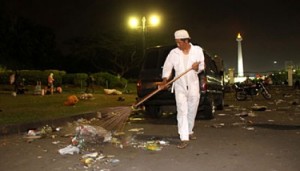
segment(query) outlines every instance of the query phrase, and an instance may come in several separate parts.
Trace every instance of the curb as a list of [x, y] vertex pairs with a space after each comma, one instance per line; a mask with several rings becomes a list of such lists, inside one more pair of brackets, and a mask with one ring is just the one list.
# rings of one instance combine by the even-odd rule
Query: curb
[[92, 118], [97, 117], [97, 116], [99, 112], [102, 113], [108, 112], [108, 108], [104, 108], [106, 109], [101, 109], [97, 111], [93, 112], [75, 115], [70, 117], [62, 118], [47, 120], [36, 122], [21, 124], [1, 125], [0, 128], [0, 136], [2, 136], [14, 134], [21, 134], [28, 131], [29, 129], [33, 129], [38, 128], [43, 126], [48, 125], [52, 127], [56, 127], [61, 126], [67, 123], [68, 122], [75, 121], [81, 118], [87, 119], [91, 119]]

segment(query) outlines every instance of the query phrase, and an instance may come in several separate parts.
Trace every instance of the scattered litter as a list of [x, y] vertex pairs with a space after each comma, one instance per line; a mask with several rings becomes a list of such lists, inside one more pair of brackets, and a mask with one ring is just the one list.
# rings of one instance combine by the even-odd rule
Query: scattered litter
[[238, 126], [245, 125], [245, 123], [240, 122], [236, 122], [231, 124], [234, 126]]
[[121, 95], [122, 93], [122, 92], [115, 89], [104, 89], [104, 93], [108, 95]]
[[265, 111], [267, 108], [267, 106], [263, 106], [255, 105], [250, 108], [254, 111]]
[[62, 130], [62, 128], [61, 127], [57, 127], [55, 130], [58, 132]]
[[53, 128], [48, 125], [46, 125], [42, 127], [40, 131], [40, 134], [47, 135], [45, 134], [49, 134], [53, 132]]
[[161, 140], [162, 141], [158, 141], [160, 145], [169, 145], [169, 142]]
[[94, 99], [94, 98], [93, 94], [89, 93], [85, 93], [79, 96], [80, 101], [81, 100], [89, 100]]
[[213, 124], [212, 127], [215, 128], [220, 128], [225, 126], [225, 124], [223, 123], [219, 123], [217, 124]]
[[257, 116], [256, 115], [253, 111], [250, 111], [248, 114], [248, 116], [253, 117]]
[[99, 154], [96, 159], [96, 160], [100, 160], [105, 158], [107, 156], [102, 155], [104, 154]]
[[252, 131], [254, 130], [254, 127], [246, 127], [247, 130]]
[[113, 135], [116, 136], [125, 135], [125, 132], [114, 132]]
[[161, 151], [162, 148], [159, 146], [160, 145], [154, 142], [147, 142], [146, 147], [147, 150], [154, 151]]
[[54, 144], [55, 144], [55, 145], [60, 143], [60, 141], [55, 141], [51, 143]]
[[242, 117], [247, 117], [248, 116], [248, 112], [244, 111], [243, 111], [240, 113], [234, 115]]
[[58, 152], [62, 155], [71, 154], [72, 156], [75, 152], [76, 153], [78, 154], [80, 151], [81, 150], [77, 147], [72, 145], [69, 145], [63, 148], [58, 150]]
[[116, 164], [120, 162], [120, 160], [118, 159], [109, 159], [106, 161], [112, 164]]
[[64, 103], [65, 106], [73, 106], [77, 103], [78, 103], [79, 100], [76, 95], [70, 95]]
[[82, 156], [82, 158], [95, 158], [99, 155], [98, 152], [93, 152], [95, 153], [89, 153]]
[[42, 136], [39, 131], [33, 130], [28, 130], [27, 134], [23, 137], [27, 139], [33, 139], [31, 140], [35, 139], [39, 139], [43, 137]]
[[145, 129], [143, 128], [134, 128], [127, 131], [132, 132], [136, 132], [143, 131]]
[[110, 142], [112, 138], [112, 133], [111, 132], [107, 132], [104, 136], [104, 138], [103, 142]]
[[83, 158], [81, 161], [86, 167], [90, 167], [94, 162], [95, 160], [92, 158]]
[[277, 105], [285, 101], [281, 99], [277, 99], [279, 100], [275, 100], [275, 104]]
[[286, 98], [292, 97], [292, 94], [283, 94], [283, 97]]
[[108, 141], [111, 137], [111, 133], [106, 130], [103, 128], [99, 126], [83, 125], [76, 127], [76, 134], [75, 138], [79, 141], [85, 140], [84, 141], [84, 142], [91, 143], [99, 143], [104, 141], [104, 140]]
[[269, 119], [268, 122], [274, 122], [274, 120]]
[[34, 130], [29, 130], [27, 134], [29, 136], [36, 136], [36, 131]]
[[238, 118], [242, 121], [246, 121], [246, 119], [242, 117], [240, 117]]
[[144, 118], [129, 118], [130, 121], [139, 121], [146, 120]]
[[101, 112], [97, 112], [97, 118], [101, 119], [102, 117], [102, 113]]
[[220, 113], [222, 114], [218, 114], [218, 116], [226, 116], [226, 114]]

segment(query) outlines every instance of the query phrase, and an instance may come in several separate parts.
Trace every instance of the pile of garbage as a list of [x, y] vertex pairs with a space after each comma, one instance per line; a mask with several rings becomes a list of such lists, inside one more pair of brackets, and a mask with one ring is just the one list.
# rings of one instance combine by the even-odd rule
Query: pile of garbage
[[81, 148], [83, 148], [85, 144], [89, 143], [96, 144], [96, 143], [109, 142], [111, 139], [111, 132], [109, 132], [103, 128], [99, 126], [81, 125], [77, 127], [76, 128], [76, 133], [74, 137], [73, 138], [72, 137], [71, 144], [57, 151], [61, 154], [61, 155], [79, 153]]
[[[72, 155], [81, 155], [80, 160], [81, 166], [91, 169], [99, 169], [99, 164], [110, 165], [115, 165], [121, 161], [113, 155], [104, 155], [102, 151], [98, 148], [106, 144], [110, 144], [117, 148], [122, 149], [128, 147], [150, 151], [161, 151], [165, 146], [170, 145], [168, 141], [160, 139], [151, 140], [139, 140], [135, 137], [140, 134], [144, 134], [144, 128], [132, 128], [128, 130], [127, 129], [128, 133], [123, 132], [109, 131], [99, 125], [99, 121], [101, 121], [101, 118], [93, 118], [89, 120], [85, 119], [79, 119], [76, 121], [67, 123], [66, 126], [60, 127], [53, 127], [46, 125], [40, 128], [34, 129], [29, 129], [24, 136], [27, 142], [32, 142], [42, 138], [48, 138], [53, 139], [52, 144], [57, 145], [58, 147], [57, 153], [63, 156]], [[66, 141], [62, 140], [63, 137]]]

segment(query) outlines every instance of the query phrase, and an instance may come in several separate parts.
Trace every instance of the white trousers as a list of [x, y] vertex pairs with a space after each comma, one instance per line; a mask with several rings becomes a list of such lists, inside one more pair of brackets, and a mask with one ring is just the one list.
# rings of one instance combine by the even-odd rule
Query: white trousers
[[178, 132], [180, 136], [181, 141], [185, 141], [189, 140], [189, 134], [193, 134], [193, 130], [199, 102], [200, 97], [198, 96], [192, 96], [187, 94], [189, 93], [175, 92], [176, 101], [177, 109], [177, 116], [178, 128]]

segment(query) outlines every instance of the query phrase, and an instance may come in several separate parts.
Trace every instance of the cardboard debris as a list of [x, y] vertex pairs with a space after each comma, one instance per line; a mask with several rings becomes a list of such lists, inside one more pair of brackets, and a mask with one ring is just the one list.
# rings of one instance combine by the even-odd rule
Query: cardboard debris
[[104, 89], [104, 93], [108, 95], [121, 95], [122, 93], [122, 92], [115, 89]]

